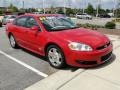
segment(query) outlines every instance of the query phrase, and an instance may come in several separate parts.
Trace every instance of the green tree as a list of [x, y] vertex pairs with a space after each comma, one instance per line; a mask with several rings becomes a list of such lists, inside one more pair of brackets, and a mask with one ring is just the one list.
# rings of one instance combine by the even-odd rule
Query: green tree
[[0, 9], [0, 15], [2, 15], [4, 13], [2, 9]]
[[112, 11], [110, 9], [106, 9], [106, 13], [110, 13]]
[[76, 13], [72, 10], [74, 9], [68, 8], [66, 10], [66, 15], [69, 16], [74, 15]]
[[9, 7], [7, 8], [12, 12], [18, 12], [19, 11], [18, 8], [11, 3]]
[[33, 12], [37, 12], [39, 11], [34, 8], [27, 8], [29, 9], [25, 9], [24, 8], [25, 12], [29, 13]]
[[85, 11], [86, 11], [87, 14], [93, 15], [94, 13], [94, 9], [92, 5], [92, 4], [89, 3], [88, 6]]
[[54, 12], [55, 14], [55, 10], [53, 6], [51, 6], [50, 9], [49, 13], [53, 14]]
[[116, 17], [120, 18], [120, 1], [118, 1], [117, 8], [115, 12], [115, 17]]
[[64, 12], [62, 8], [59, 8], [57, 12], [59, 14], [64, 14]]
[[100, 7], [102, 6], [100, 4], [98, 7], [99, 14], [106, 14], [106, 11]]

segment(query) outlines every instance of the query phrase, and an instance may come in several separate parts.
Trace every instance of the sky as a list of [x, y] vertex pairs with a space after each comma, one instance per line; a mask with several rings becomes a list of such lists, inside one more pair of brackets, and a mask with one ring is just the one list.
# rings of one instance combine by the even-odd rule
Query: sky
[[[100, 1], [102, 8], [106, 9], [109, 8], [107, 9], [112, 9], [114, 6], [114, 0], [44, 0], [45, 4], [44, 6], [47, 8], [48, 7], [52, 7], [50, 6], [57, 7], [61, 7], [65, 5], [68, 6], [68, 7], [77, 8], [86, 8], [89, 2], [90, 3], [94, 6], [95, 9], [98, 4], [98, 1]], [[43, 6], [43, 0], [5, 0], [0, 0], [0, 6], [7, 6], [11, 4], [9, 3], [11, 3], [20, 8], [22, 8], [23, 4], [23, 1], [24, 1], [24, 7], [27, 8], [33, 8], [31, 7], [36, 8], [42, 8]], [[119, 1], [120, 1], [120, 0], [117, 0]], [[65, 1], [65, 4], [64, 3]]]

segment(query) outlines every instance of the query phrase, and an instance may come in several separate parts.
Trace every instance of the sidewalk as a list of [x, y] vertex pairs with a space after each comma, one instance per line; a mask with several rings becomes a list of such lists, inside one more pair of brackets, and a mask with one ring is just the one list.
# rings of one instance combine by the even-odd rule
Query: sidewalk
[[61, 70], [58, 72], [54, 74], [31, 86], [24, 90], [120, 90], [120, 38], [116, 36], [111, 36], [110, 34], [109, 38], [110, 37], [112, 41], [114, 46], [114, 50], [113, 53], [114, 53], [113, 57], [110, 62], [107, 63], [96, 68], [86, 69], [70, 70], [71, 69], [65, 70]]

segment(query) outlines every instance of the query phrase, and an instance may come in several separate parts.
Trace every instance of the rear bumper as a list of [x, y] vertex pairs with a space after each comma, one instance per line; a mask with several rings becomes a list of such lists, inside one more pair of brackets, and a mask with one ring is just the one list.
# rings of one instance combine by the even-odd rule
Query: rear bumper
[[100, 50], [89, 52], [83, 52], [73, 51], [69, 52], [69, 53], [66, 57], [67, 64], [72, 66], [83, 67], [91, 67], [99, 65], [104, 63], [109, 60], [110, 60], [111, 56], [112, 58], [112, 54], [113, 48], [111, 44], [110, 46], [104, 49], [105, 50]]

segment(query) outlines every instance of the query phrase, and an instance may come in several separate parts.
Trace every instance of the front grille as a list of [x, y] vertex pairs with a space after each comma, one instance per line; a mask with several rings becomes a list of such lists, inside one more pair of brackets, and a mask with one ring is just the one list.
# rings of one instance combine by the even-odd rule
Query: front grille
[[110, 42], [102, 46], [96, 48], [97, 50], [101, 50], [108, 47], [110, 44]]
[[77, 63], [83, 65], [93, 65], [97, 64], [97, 61], [84, 61], [76, 60]]
[[102, 62], [108, 59], [109, 59], [112, 54], [112, 52], [111, 52], [106, 55], [101, 57], [101, 60]]

